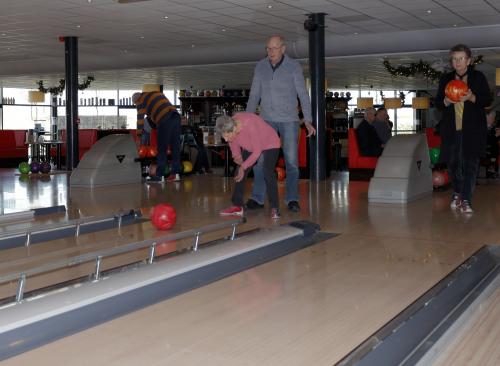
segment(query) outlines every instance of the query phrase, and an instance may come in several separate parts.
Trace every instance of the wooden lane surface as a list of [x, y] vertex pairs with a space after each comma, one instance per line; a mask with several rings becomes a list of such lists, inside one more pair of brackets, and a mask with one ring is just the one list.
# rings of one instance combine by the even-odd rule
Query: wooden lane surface
[[402, 243], [399, 239], [381, 239], [353, 234], [345, 234], [319, 244], [149, 307], [5, 361], [5, 365], [27, 365], [35, 359], [44, 364], [54, 363], [80, 365], [91, 363], [103, 365], [144, 364], [194, 365], [200, 363], [214, 365], [331, 365], [378, 329], [464, 260], [461, 253], [472, 254], [478, 247], [464, 243], [459, 244], [456, 251], [447, 251], [446, 243], [412, 239]]
[[[112, 229], [79, 236], [55, 240], [24, 247], [3, 250], [0, 262], [0, 277], [12, 273], [18, 273], [50, 263], [78, 256], [83, 254], [92, 253], [113, 248], [147, 239], [159, 238], [169, 234], [176, 233], [186, 229], [180, 226], [168, 231], [160, 231], [155, 229], [150, 221], [139, 224], [127, 225], [119, 229]], [[85, 263], [48, 272], [44, 274], [28, 277], [25, 290], [30, 291], [74, 279], [88, 276], [94, 272], [95, 261]], [[109, 257], [105, 257], [102, 262], [101, 269], [105, 270], [144, 260], [148, 257], [149, 252], [147, 248]], [[180, 251], [191, 248], [194, 243], [194, 236], [185, 239], [173, 240], [162, 240], [157, 243], [157, 255], [162, 255], [175, 251]], [[205, 234], [200, 237], [200, 247], [211, 241], [230, 236], [231, 227]], [[18, 284], [16, 280], [0, 285], [0, 299], [15, 295]], [[242, 227], [237, 226], [237, 233], [253, 227], [243, 224]], [[221, 220], [233, 220], [228, 217]]]
[[[474, 197], [475, 214], [470, 218], [453, 214], [449, 208], [449, 192], [436, 192], [431, 196], [404, 206], [367, 204], [367, 182], [348, 182], [344, 174], [314, 185], [302, 180], [299, 185], [302, 210], [299, 214], [290, 213], [282, 206], [282, 222], [303, 219], [319, 223], [324, 230], [343, 234], [331, 240], [230, 277], [5, 361], [6, 365], [51, 364], [83, 365], [91, 362], [101, 365], [145, 364], [150, 365], [193, 365], [198, 363], [224, 365], [330, 365], [339, 360], [401, 311], [483, 245], [497, 243], [499, 238], [500, 194], [497, 182], [478, 185]], [[141, 207], [149, 207], [159, 202], [173, 202], [180, 214], [179, 229], [186, 228], [193, 222], [197, 224], [210, 223], [217, 219], [217, 212], [229, 204], [231, 180], [203, 175], [175, 185], [141, 186], [126, 189], [71, 193], [68, 198], [70, 214], [97, 215], [137, 204]], [[248, 213], [248, 228], [272, 226], [266, 209]], [[142, 224], [136, 235], [155, 235]], [[117, 238], [107, 236], [102, 242], [113, 246]], [[279, 195], [284, 196], [284, 187], [281, 183]]]
[[470, 366], [474, 365], [487, 366], [496, 366], [500, 364], [500, 278], [499, 276], [485, 289], [485, 293], [481, 295], [447, 332], [442, 339], [438, 342], [439, 346], [436, 351], [425, 360], [426, 363], [421, 362], [420, 365], [447, 366]]

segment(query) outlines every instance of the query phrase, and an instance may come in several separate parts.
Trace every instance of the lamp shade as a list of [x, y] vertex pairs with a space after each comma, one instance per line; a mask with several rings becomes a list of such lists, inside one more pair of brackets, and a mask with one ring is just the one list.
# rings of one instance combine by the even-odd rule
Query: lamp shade
[[373, 98], [370, 98], [366, 97], [364, 98], [357, 98], [357, 108], [361, 109], [365, 109], [371, 107], [373, 107]]
[[28, 99], [29, 103], [41, 103], [45, 102], [45, 95], [43, 92], [39, 91], [29, 91], [28, 94]]
[[500, 68], [497, 68], [496, 71], [496, 82], [495, 84], [496, 86], [500, 86]]
[[384, 105], [386, 109], [394, 109], [401, 108], [402, 106], [402, 102], [400, 98], [385, 98], [384, 101]]
[[144, 84], [142, 90], [144, 92], [159, 92], [160, 90], [160, 85], [158, 84]]
[[430, 104], [430, 100], [429, 97], [414, 97], [412, 100], [412, 108], [415, 109], [429, 109]]

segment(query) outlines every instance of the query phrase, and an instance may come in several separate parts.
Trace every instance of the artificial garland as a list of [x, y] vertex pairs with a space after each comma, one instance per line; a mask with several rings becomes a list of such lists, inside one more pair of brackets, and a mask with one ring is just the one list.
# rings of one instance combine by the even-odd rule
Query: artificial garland
[[[408, 66], [398, 65], [400, 66], [394, 67], [392, 66], [389, 61], [385, 60], [383, 63], [387, 71], [393, 76], [398, 76], [411, 77], [417, 74], [421, 74], [428, 79], [435, 81], [439, 79], [443, 75], [444, 71], [439, 71], [435, 69], [427, 62], [421, 60], [417, 63], [412, 63]], [[483, 56], [479, 55], [472, 61], [471, 65], [474, 66], [483, 62]]]
[[[55, 87], [45, 88], [42, 80], [38, 80], [38, 90], [44, 93], [48, 93], [48, 92], [53, 95], [57, 95], [62, 94], [65, 88], [65, 79], [60, 79], [59, 84], [59, 86]], [[93, 76], [87, 76], [87, 78], [80, 84], [78, 84], [78, 88], [79, 90], [83, 90], [87, 89], [94, 80], [95, 80]]]

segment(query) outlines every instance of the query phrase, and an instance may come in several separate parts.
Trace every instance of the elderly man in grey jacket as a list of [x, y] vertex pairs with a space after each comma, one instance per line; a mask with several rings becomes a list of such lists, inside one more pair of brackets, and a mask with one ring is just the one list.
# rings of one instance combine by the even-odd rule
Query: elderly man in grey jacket
[[[290, 210], [296, 212], [300, 211], [298, 188], [299, 171], [298, 166], [298, 137], [300, 121], [298, 115], [298, 97], [304, 117], [304, 122], [308, 132], [308, 136], [314, 135], [316, 131], [312, 125], [311, 106], [310, 99], [306, 89], [305, 82], [301, 66], [297, 61], [292, 59], [285, 54], [286, 47], [282, 36], [272, 36], [268, 39], [266, 47], [267, 57], [258, 62], [255, 68], [252, 84], [246, 111], [254, 114], [260, 102], [260, 116], [278, 132], [281, 138], [286, 167], [286, 185], [285, 202]], [[254, 184], [251, 198], [245, 203], [248, 209], [262, 208], [265, 200], [266, 188], [264, 180], [262, 161], [260, 160], [253, 168], [254, 174]]]

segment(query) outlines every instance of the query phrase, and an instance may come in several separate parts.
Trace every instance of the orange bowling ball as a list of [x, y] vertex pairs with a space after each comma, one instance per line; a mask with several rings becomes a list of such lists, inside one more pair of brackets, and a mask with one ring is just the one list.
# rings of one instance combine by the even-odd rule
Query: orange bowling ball
[[156, 146], [149, 146], [148, 149], [148, 154], [147, 152], [148, 157], [156, 157], [158, 152], [158, 151]]
[[140, 145], [138, 152], [139, 158], [143, 158], [147, 157], [148, 153], [148, 146], [144, 145]]
[[447, 98], [454, 102], [458, 102], [462, 96], [466, 95], [469, 88], [468, 87], [466, 83], [461, 80], [451, 80], [446, 86], [445, 90], [445, 94]]
[[283, 181], [286, 177], [286, 173], [285, 169], [280, 167], [276, 167], [277, 177], [278, 181]]
[[176, 211], [174, 207], [168, 204], [159, 204], [154, 206], [150, 214], [150, 218], [152, 223], [157, 229], [162, 230], [168, 230], [172, 228], [175, 224], [177, 215], [176, 216]]
[[285, 168], [285, 161], [283, 157], [280, 157], [277, 162], [277, 166], [283, 168]]

